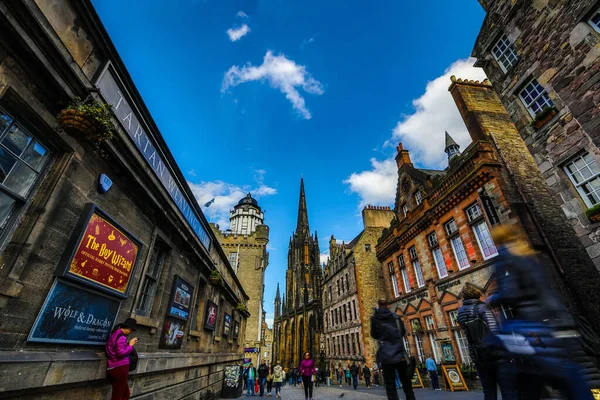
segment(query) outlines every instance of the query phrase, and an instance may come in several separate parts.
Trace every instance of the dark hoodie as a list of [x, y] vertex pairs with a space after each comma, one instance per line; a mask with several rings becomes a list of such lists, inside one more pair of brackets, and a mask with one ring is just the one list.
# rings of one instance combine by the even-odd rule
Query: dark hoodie
[[377, 354], [377, 361], [384, 365], [394, 364], [405, 360], [405, 353], [403, 343], [403, 338], [406, 332], [403, 323], [398, 316], [386, 307], [376, 309], [375, 313], [371, 318], [371, 336], [379, 342], [379, 348]]

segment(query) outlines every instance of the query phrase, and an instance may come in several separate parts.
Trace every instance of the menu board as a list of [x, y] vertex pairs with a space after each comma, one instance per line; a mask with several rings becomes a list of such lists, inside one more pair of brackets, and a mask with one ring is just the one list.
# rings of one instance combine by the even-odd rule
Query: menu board
[[442, 365], [442, 369], [444, 374], [445, 379], [445, 383], [446, 389], [450, 389], [452, 391], [463, 390], [468, 391], [468, 388], [460, 370], [460, 368], [456, 365]]

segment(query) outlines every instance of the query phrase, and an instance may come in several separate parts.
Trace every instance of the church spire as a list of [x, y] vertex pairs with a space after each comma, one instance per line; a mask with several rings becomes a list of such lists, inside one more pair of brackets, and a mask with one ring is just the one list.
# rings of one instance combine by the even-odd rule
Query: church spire
[[298, 219], [297, 224], [296, 233], [309, 232], [309, 228], [307, 211], [306, 200], [303, 178], [301, 178], [300, 193], [298, 212]]
[[454, 156], [460, 155], [460, 147], [449, 134], [446, 130], [445, 135], [445, 150], [443, 150], [447, 153], [449, 162]]
[[275, 299], [276, 301], [280, 300], [280, 294], [279, 283], [277, 283], [277, 286]]

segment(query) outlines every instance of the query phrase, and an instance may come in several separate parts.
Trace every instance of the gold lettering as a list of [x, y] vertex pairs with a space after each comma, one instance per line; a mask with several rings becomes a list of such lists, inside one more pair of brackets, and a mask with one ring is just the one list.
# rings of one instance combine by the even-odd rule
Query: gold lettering
[[96, 241], [96, 237], [95, 237], [92, 235], [88, 235], [88, 240], [86, 246], [86, 248], [90, 248], [93, 250], [97, 250], [99, 246], [99, 245]]

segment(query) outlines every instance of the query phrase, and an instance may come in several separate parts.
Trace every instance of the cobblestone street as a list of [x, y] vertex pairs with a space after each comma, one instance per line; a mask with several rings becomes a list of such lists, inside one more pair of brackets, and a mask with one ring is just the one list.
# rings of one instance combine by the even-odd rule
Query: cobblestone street
[[[349, 389], [347, 385], [342, 388], [338, 386], [322, 386], [314, 388], [313, 397], [316, 400], [377, 400], [386, 399], [385, 389], [380, 386], [367, 389], [363, 386], [359, 386], [358, 390]], [[483, 399], [482, 391], [455, 392], [435, 392], [428, 388], [422, 389], [415, 389], [415, 395], [418, 400], [441, 399], [447, 400], [456, 399]], [[282, 400], [302, 400], [304, 397], [303, 389], [299, 386], [295, 387], [285, 386], [282, 390]], [[401, 389], [398, 391], [400, 400], [404, 399], [404, 395]], [[275, 399], [274, 394], [271, 398], [265, 397], [269, 399]], [[246, 398], [245, 393], [240, 399]], [[256, 394], [255, 398], [260, 397]]]

